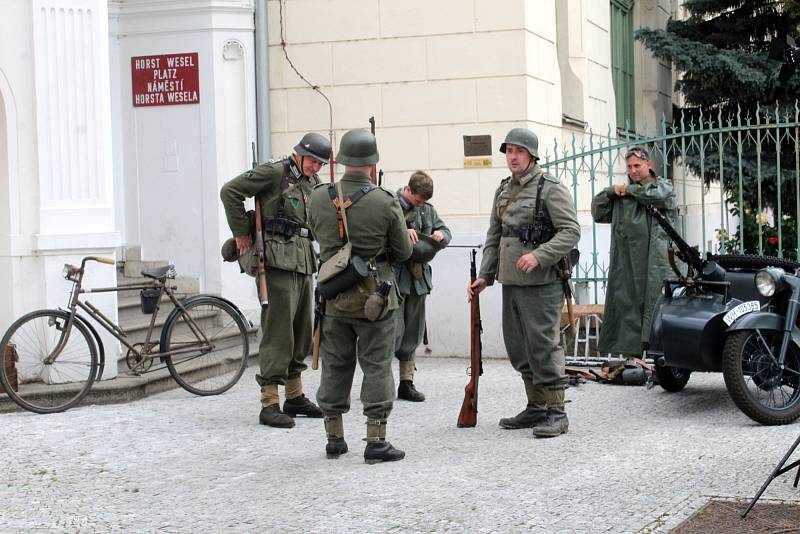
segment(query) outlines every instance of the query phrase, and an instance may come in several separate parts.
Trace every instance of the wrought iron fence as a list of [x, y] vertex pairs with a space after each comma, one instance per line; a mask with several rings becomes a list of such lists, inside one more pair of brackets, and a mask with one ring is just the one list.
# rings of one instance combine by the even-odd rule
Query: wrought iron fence
[[[625, 151], [634, 144], [649, 148], [657, 173], [672, 179], [678, 199], [678, 229], [690, 244], [697, 244], [701, 253], [753, 253], [795, 258], [800, 257], [800, 180], [800, 108], [796, 102], [792, 107], [758, 108], [751, 114], [740, 111], [734, 116], [684, 112], [673, 124], [663, 117], [656, 131], [650, 134], [646, 123], [640, 134], [626, 132], [619, 135], [609, 127], [605, 135], [594, 134], [591, 130], [579, 137], [573, 134], [565, 146], [556, 140], [540, 164], [571, 188], [576, 208], [586, 215], [593, 196], [612, 183], [625, 181]], [[586, 232], [581, 241], [582, 260], [575, 271], [578, 302], [602, 302], [608, 273], [608, 231], [592, 222], [590, 235]]]

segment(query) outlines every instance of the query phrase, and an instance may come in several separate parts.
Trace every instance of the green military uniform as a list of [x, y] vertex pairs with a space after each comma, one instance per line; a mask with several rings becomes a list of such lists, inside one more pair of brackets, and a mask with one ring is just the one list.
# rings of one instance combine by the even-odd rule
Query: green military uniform
[[[368, 259], [373, 258], [379, 280], [391, 282], [393, 287], [389, 294], [387, 312], [383, 318], [373, 322], [366, 320], [363, 310], [364, 301], [358, 299], [364, 288], [361, 283], [325, 303], [320, 354], [322, 365], [321, 382], [316, 396], [319, 405], [326, 414], [341, 414], [350, 410], [350, 391], [357, 360], [364, 374], [360, 398], [366, 415], [369, 419], [385, 421], [392, 408], [394, 396], [394, 383], [390, 366], [393, 350], [395, 315], [399, 302], [394, 276], [387, 255], [394, 259], [405, 260], [410, 256], [412, 248], [398, 202], [392, 193], [377, 187], [347, 209], [348, 236], [352, 246], [352, 254]], [[311, 227], [320, 244], [320, 258], [323, 263], [336, 253], [344, 243], [339, 236], [336, 209], [331, 200], [327, 183], [314, 189], [311, 198]], [[371, 183], [368, 175], [345, 173], [341, 179], [342, 195], [345, 199]]]
[[[563, 349], [558, 343], [561, 313], [564, 296], [562, 282], [557, 276], [555, 266], [580, 240], [580, 228], [569, 191], [555, 178], [546, 173], [534, 163], [523, 176], [503, 179], [495, 194], [479, 276], [492, 286], [496, 278], [503, 286], [502, 320], [504, 341], [512, 365], [522, 376], [529, 402], [528, 408], [538, 415], [528, 421], [542, 421], [550, 411], [556, 410], [563, 415], [565, 373], [565, 359]], [[555, 232], [551, 239], [535, 248], [531, 242], [523, 243], [520, 237], [520, 230], [533, 223], [538, 185], [543, 180], [541, 205]], [[515, 267], [519, 258], [532, 251], [539, 263], [529, 274]], [[523, 425], [506, 427], [501, 419], [501, 427], [522, 429]]]
[[664, 278], [668, 278], [671, 272], [667, 256], [669, 238], [663, 230], [647, 213], [645, 208], [649, 204], [663, 211], [668, 218], [672, 218], [676, 203], [672, 183], [665, 178], [656, 178], [648, 183], [636, 183], [629, 179], [625, 196], [621, 197], [614, 193], [613, 186], [605, 189], [596, 195], [592, 203], [592, 216], [597, 223], [611, 223], [610, 265], [603, 321], [597, 348], [600, 353], [622, 354], [626, 356], [641, 356], [643, 344], [648, 343], [653, 310], [662, 288]]
[[[221, 194], [229, 226], [236, 237], [253, 232], [243, 203], [246, 198], [260, 195], [264, 231], [265, 259], [269, 306], [261, 312], [262, 337], [259, 349], [260, 373], [256, 378], [261, 386], [281, 384], [298, 377], [308, 366], [303, 362], [311, 350], [312, 336], [312, 274], [316, 271], [317, 257], [312, 245], [312, 236], [308, 229], [308, 202], [313, 186], [321, 182], [317, 176], [304, 177], [291, 156], [257, 166], [228, 182], [222, 187]], [[252, 260], [257, 253], [254, 245], [248, 252]], [[242, 263], [257, 266], [256, 260]]]
[[[413, 362], [416, 349], [422, 341], [425, 328], [425, 298], [432, 291], [432, 270], [429, 263], [420, 264], [410, 261], [394, 264], [395, 275], [401, 299], [401, 308], [397, 314], [397, 326], [395, 348], [395, 357], [402, 362]], [[443, 234], [442, 245], [447, 245], [452, 237], [450, 230], [441, 219], [433, 205], [427, 202], [421, 208], [417, 208], [404, 198], [401, 187], [396, 194], [401, 206], [407, 227], [412, 228], [420, 234], [430, 236], [437, 230]]]

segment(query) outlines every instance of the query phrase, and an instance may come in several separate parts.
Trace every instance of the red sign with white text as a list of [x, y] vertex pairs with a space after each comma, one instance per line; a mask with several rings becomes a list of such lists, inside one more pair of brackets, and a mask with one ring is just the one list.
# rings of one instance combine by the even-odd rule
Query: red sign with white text
[[199, 70], [198, 53], [189, 53], [131, 57], [132, 85], [132, 101], [134, 107], [195, 104], [199, 103]]

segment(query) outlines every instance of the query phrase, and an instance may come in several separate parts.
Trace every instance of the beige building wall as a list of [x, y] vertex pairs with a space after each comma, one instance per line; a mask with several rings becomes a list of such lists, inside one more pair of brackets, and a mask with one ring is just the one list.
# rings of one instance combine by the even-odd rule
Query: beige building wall
[[[498, 149], [508, 129], [523, 125], [538, 133], [542, 158], [556, 156], [555, 144], [571, 147], [573, 133], [578, 147], [586, 143], [589, 130], [606, 138], [609, 128], [616, 137], [614, 94], [610, 66], [610, 3], [593, 0], [458, 0], [389, 2], [378, 0], [296, 0], [282, 3], [269, 1], [271, 130], [274, 154], [288, 153], [301, 135], [310, 130], [327, 133], [331, 127], [328, 103], [292, 70], [280, 45], [283, 37], [290, 60], [309, 82], [319, 87], [332, 102], [332, 125], [337, 140], [348, 128], [369, 128], [368, 117], [374, 116], [387, 187], [399, 187], [415, 169], [424, 169], [434, 176], [436, 191], [435, 201], [440, 213], [458, 217], [487, 216], [495, 187], [506, 174], [505, 160]], [[636, 44], [637, 109], [650, 128], [671, 110], [672, 78], [670, 68], [654, 60]], [[491, 169], [464, 168], [463, 135], [491, 134], [493, 150]], [[665, 26], [673, 0], [639, 2], [635, 8], [637, 25]], [[588, 210], [588, 197], [580, 193], [580, 207]]]
[[[454, 234], [454, 245], [483, 244], [494, 192], [508, 171], [499, 147], [509, 128], [527, 126], [539, 136], [541, 159], [562, 157], [564, 147], [589, 148], [589, 133], [617, 142], [615, 100], [611, 69], [610, 2], [600, 0], [409, 0], [402, 2], [382, 0], [269, 0], [271, 143], [275, 155], [288, 153], [305, 131], [334, 132], [336, 140], [350, 128], [369, 128], [369, 118], [374, 115], [385, 184], [391, 189], [401, 187], [416, 168], [429, 171], [435, 182], [434, 204]], [[428, 324], [432, 351], [438, 355], [467, 354], [467, 324], [453, 319], [455, 311], [465, 307], [464, 291], [467, 275], [467, 253], [462, 249], [447, 249], [434, 260], [434, 296], [428, 300]], [[658, 117], [671, 111], [672, 76], [669, 68], [657, 63], [636, 44], [637, 112], [652, 127]], [[482, 296], [485, 354], [504, 355], [500, 323], [500, 291], [492, 290]], [[581, 174], [577, 188], [563, 180], [577, 195], [585, 257], [591, 257], [592, 225], [589, 209], [592, 188], [587, 174]], [[463, 135], [491, 135], [492, 144], [491, 167], [465, 168]], [[664, 26], [676, 0], [637, 1], [634, 25]], [[330, 99], [332, 108], [294, 72], [284, 56], [283, 42], [288, 56], [302, 75]], [[608, 236], [599, 236], [598, 251], [608, 251]], [[614, 169], [617, 179], [624, 180], [624, 166]]]

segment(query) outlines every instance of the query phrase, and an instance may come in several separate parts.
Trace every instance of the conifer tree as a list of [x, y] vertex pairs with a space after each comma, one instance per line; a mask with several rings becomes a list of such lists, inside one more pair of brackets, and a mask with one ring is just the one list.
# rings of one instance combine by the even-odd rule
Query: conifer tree
[[[665, 29], [640, 28], [635, 35], [655, 57], [671, 63], [679, 76], [674, 88], [683, 96], [684, 106], [673, 109], [674, 126], [700, 125], [701, 116], [705, 127], [713, 120], [713, 126], [742, 123], [775, 123], [777, 112], [782, 123], [800, 116], [795, 107], [800, 97], [800, 73], [795, 72], [795, 61], [800, 62], [800, 51], [792, 51], [800, 19], [800, 0], [686, 0], [682, 3], [689, 16], [683, 20], [670, 19]], [[775, 216], [771, 224], [766, 224], [764, 215], [758, 213], [758, 172], [755, 134], [744, 138], [742, 148], [742, 205], [739, 205], [739, 164], [737, 146], [729, 141], [724, 144], [724, 173], [722, 180], [730, 213], [744, 215], [744, 237], [736, 228], [725, 248], [730, 251], [738, 250], [743, 239], [745, 253], [758, 253], [759, 227], [762, 233], [763, 254], [776, 255], [779, 246], [777, 231], [777, 148], [781, 150], [780, 174], [781, 178], [782, 238], [781, 246], [784, 256], [796, 258], [797, 234], [795, 151], [794, 131], [781, 130], [782, 137], [777, 144], [774, 129], [761, 131], [761, 188], [762, 208], [770, 208]], [[719, 165], [709, 165], [709, 155], [719, 158], [714, 139], [706, 149], [704, 173], [707, 182], [720, 181]], [[686, 163], [700, 176], [700, 146], [693, 142], [685, 155]]]

